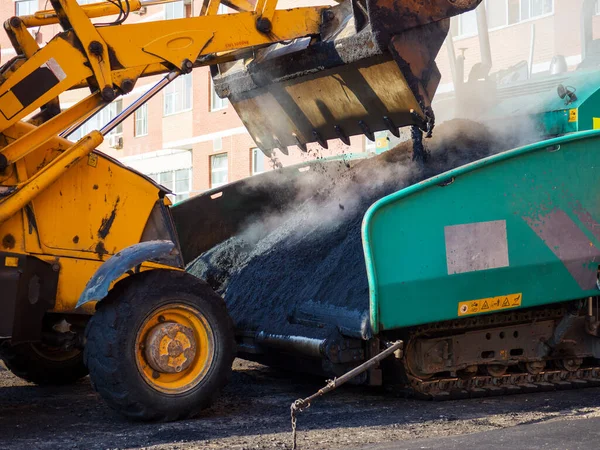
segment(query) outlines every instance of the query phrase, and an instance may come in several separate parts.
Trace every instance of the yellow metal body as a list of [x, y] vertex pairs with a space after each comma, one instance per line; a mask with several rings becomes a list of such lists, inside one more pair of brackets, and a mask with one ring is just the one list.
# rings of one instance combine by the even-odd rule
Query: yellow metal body
[[[0, 77], [0, 257], [0, 268], [19, 265], [19, 255], [29, 255], [49, 263], [59, 273], [54, 312], [73, 312], [92, 313], [93, 303], [75, 311], [75, 306], [88, 281], [106, 260], [124, 248], [140, 242], [157, 202], [169, 203], [164, 190], [148, 179], [95, 150], [104, 139], [98, 131], [92, 132], [76, 143], [57, 137], [60, 133], [80, 124], [116, 97], [130, 91], [140, 77], [181, 70], [186, 72], [193, 67], [235, 58], [235, 52], [318, 33], [323, 7], [296, 8], [291, 10], [275, 10], [276, 0], [260, 0], [255, 7], [243, 0], [224, 2], [240, 12], [226, 15], [216, 15], [220, 0], [212, 0], [203, 16], [175, 20], [97, 27], [89, 19], [118, 13], [118, 6], [107, 2], [81, 6], [74, 0], [59, 0], [60, 7], [25, 17], [9, 19], [4, 25], [19, 56], [6, 64]], [[26, 29], [60, 22], [64, 29], [41, 49]], [[66, 110], [59, 111], [58, 96], [68, 89], [90, 86], [92, 94]], [[258, 31], [256, 24], [261, 16], [270, 19], [270, 32]], [[130, 0], [130, 10], [141, 9], [143, 1]], [[165, 267], [158, 264], [144, 263], [138, 270]]]
[[[2, 179], [2, 185], [21, 185], [25, 179], [24, 189], [19, 190], [0, 204], [0, 223], [1, 251], [9, 253], [22, 253], [32, 255], [57, 266], [59, 273], [55, 311], [71, 311], [88, 281], [104, 261], [121, 249], [140, 242], [148, 218], [159, 197], [159, 188], [150, 181], [131, 171], [101, 153], [90, 152], [102, 139], [96, 131], [80, 141], [83, 145], [73, 145], [67, 140], [55, 138], [10, 167], [7, 178]], [[18, 128], [32, 130], [33, 126], [21, 123]], [[56, 161], [60, 164], [44, 165], [47, 160]], [[94, 308], [87, 307], [88, 313]], [[110, 229], [106, 228], [110, 220]]]
[[[169, 0], [119, 0], [80, 6], [76, 0], [52, 0], [53, 9], [22, 17], [13, 17], [3, 25], [18, 55], [4, 65], [0, 73], [0, 259], [0, 281], [16, 271], [1, 271], [22, 263], [24, 254], [49, 263], [58, 276], [54, 312], [73, 312], [86, 284], [108, 258], [129, 246], [148, 241], [178, 240], [164, 204], [168, 202], [164, 188], [95, 150], [109, 128], [90, 133], [75, 143], [62, 138], [115, 98], [131, 92], [140, 78], [160, 74], [168, 74], [159, 88], [195, 67], [233, 62], [242, 64], [274, 44], [301, 38], [316, 42], [329, 32], [339, 30], [334, 23], [349, 24], [344, 8], [338, 8], [339, 17], [329, 5], [276, 10], [277, 0], [222, 0], [236, 13], [217, 14], [221, 0], [206, 0], [198, 17], [125, 24], [120, 22], [98, 26], [91, 19], [173, 1]], [[390, 43], [398, 54], [415, 53], [401, 64], [416, 72], [403, 70], [387, 56], [360, 62], [348, 77], [357, 81], [356, 86], [331, 75], [326, 79], [312, 74], [306, 83], [297, 83], [278, 95], [318, 127], [335, 129], [341, 139], [348, 139], [343, 130], [361, 129], [367, 136], [371, 135], [368, 125], [357, 119], [371, 113], [376, 105], [381, 114], [378, 121], [394, 131], [394, 123], [386, 114], [405, 114], [401, 123], [423, 122], [420, 111], [426, 110], [439, 80], [430, 49], [412, 48], [414, 43], [434, 35], [441, 45], [448, 23], [442, 19], [474, 7], [482, 0], [464, 0], [456, 7], [443, 0], [431, 2], [382, 0], [371, 20], [389, 35], [416, 26], [417, 32], [395, 37]], [[58, 23], [64, 29], [40, 48], [27, 29]], [[89, 87], [90, 95], [63, 111], [58, 96], [68, 90]], [[260, 110], [250, 94], [245, 101], [248, 112]], [[269, 117], [286, 117], [272, 101]], [[348, 87], [362, 91], [363, 85], [371, 96], [349, 94]], [[139, 271], [164, 266], [148, 263], [136, 264]], [[168, 262], [168, 267], [181, 269], [181, 260]], [[312, 99], [326, 91], [331, 101]], [[319, 143], [326, 134], [311, 130]], [[440, 22], [429, 28], [419, 31], [418, 25]], [[386, 89], [400, 84], [400, 94]], [[295, 133], [296, 140], [286, 145], [303, 145]], [[299, 89], [310, 91], [303, 100]], [[48, 279], [48, 265], [40, 269]], [[251, 118], [241, 115], [246, 124], [251, 124]], [[156, 220], [157, 204], [161, 219]], [[405, 78], [408, 71], [412, 81]]]

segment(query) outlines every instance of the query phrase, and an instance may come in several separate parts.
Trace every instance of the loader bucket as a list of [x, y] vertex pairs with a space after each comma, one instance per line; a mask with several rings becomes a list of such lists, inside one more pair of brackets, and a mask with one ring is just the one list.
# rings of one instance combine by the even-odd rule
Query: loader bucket
[[319, 37], [298, 39], [287, 44], [277, 44], [257, 50], [252, 58], [210, 67], [217, 94], [229, 99], [257, 145], [268, 155], [276, 148], [287, 154], [289, 146], [297, 146], [306, 152], [308, 143], [316, 142], [327, 149], [327, 140], [340, 139], [348, 145], [350, 136], [361, 134], [374, 141], [374, 132], [388, 130], [397, 136], [399, 127], [415, 125], [428, 132], [434, 124], [431, 102], [441, 78], [434, 60], [448, 32], [450, 17], [475, 8], [482, 0], [436, 0], [425, 2], [418, 0], [347, 0], [325, 11]]

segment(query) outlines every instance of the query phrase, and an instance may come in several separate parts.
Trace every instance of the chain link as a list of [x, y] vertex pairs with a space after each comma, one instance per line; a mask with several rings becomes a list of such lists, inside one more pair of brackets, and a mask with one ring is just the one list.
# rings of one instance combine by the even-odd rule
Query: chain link
[[301, 412], [310, 406], [310, 404], [306, 405], [302, 399], [299, 399], [292, 403], [290, 410], [291, 410], [292, 439], [292, 450], [297, 450], [297, 412]]

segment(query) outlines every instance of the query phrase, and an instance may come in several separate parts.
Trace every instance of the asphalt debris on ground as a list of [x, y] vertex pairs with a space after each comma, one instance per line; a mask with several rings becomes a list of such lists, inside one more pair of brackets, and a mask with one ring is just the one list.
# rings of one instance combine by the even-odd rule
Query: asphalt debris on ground
[[[38, 387], [18, 379], [8, 371], [0, 371], [0, 448], [17, 450], [44, 449], [154, 449], [158, 450], [267, 449], [283, 449], [291, 447], [290, 404], [296, 399], [311, 394], [323, 385], [323, 379], [272, 369], [242, 360], [235, 360], [232, 380], [219, 400], [198, 418], [174, 423], [130, 423], [110, 409], [93, 391], [87, 378], [72, 386]], [[298, 417], [298, 449], [342, 449], [397, 442], [410, 443], [423, 439], [439, 438], [513, 427], [518, 425], [595, 417], [600, 417], [600, 388], [595, 388], [443, 402], [421, 401], [396, 397], [379, 389], [353, 386], [343, 386], [315, 403]]]

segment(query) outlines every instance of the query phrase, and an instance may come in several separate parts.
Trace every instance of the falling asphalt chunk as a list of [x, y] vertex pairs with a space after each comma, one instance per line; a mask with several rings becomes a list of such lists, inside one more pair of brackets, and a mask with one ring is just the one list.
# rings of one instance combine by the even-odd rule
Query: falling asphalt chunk
[[268, 344], [286, 339], [293, 350], [318, 358], [319, 346], [334, 333], [356, 339], [367, 339], [371, 336], [368, 318], [369, 292], [361, 238], [361, 225], [366, 210], [377, 200], [410, 185], [465, 164], [514, 147], [518, 142], [496, 134], [484, 126], [470, 121], [454, 120], [438, 126], [431, 139], [424, 140], [425, 150], [429, 156], [426, 161], [413, 161], [413, 146], [410, 140], [378, 156], [362, 160], [348, 168], [344, 166], [325, 185], [309, 186], [315, 193], [307, 197], [304, 192], [300, 199], [284, 211], [253, 218], [243, 231], [204, 253], [188, 266], [188, 272], [206, 280], [225, 300], [238, 332], [262, 339]]

